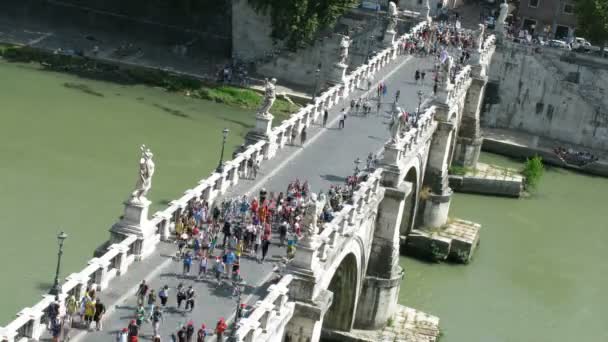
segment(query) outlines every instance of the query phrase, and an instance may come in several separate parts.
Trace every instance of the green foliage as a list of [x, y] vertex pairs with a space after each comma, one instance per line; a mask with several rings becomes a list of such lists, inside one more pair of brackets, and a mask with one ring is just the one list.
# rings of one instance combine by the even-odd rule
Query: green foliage
[[272, 38], [279, 40], [285, 40], [288, 49], [293, 50], [303, 47], [312, 43], [317, 33], [322, 30], [332, 27], [340, 16], [349, 8], [359, 2], [355, 0], [249, 0], [249, 2], [256, 11], [270, 14], [272, 25]]
[[530, 190], [536, 189], [539, 183], [544, 171], [544, 167], [542, 162], [542, 158], [539, 156], [535, 156], [535, 157], [527, 159], [524, 166], [522, 173], [526, 179], [526, 188]]
[[458, 175], [464, 175], [469, 172], [472, 171], [473, 171], [473, 169], [466, 167], [453, 165], [449, 167], [449, 174]]
[[[240, 88], [229, 86], [220, 86], [215, 88], [209, 87], [203, 87], [192, 92], [191, 96], [216, 102], [251, 110], [257, 109], [260, 105], [263, 97], [258, 93], [250, 89]], [[278, 124], [284, 119], [298, 110], [298, 107], [281, 98], [277, 98], [272, 108], [272, 112], [275, 116], [274, 124]]]
[[608, 43], [608, 0], [575, 0], [575, 10], [577, 17], [577, 36], [582, 36], [594, 43], [602, 46]]

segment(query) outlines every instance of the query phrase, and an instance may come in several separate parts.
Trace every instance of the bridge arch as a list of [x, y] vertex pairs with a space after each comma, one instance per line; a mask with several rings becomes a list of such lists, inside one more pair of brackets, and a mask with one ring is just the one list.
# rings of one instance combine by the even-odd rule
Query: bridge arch
[[342, 259], [329, 284], [328, 288], [333, 294], [332, 304], [326, 314], [323, 324], [323, 329], [337, 330], [342, 331], [350, 331], [352, 327], [356, 310], [356, 304], [359, 290], [358, 285], [359, 272], [356, 258], [353, 253], [349, 253]]
[[[404, 204], [403, 214], [401, 222], [400, 231], [400, 236], [405, 236], [409, 234], [413, 228], [415, 221], [416, 212], [418, 204], [419, 185], [420, 183], [419, 172], [419, 168], [415, 165], [410, 167], [405, 176], [404, 181], [411, 184], [411, 192], [407, 197]], [[417, 157], [416, 159], [417, 163], [418, 161]]]

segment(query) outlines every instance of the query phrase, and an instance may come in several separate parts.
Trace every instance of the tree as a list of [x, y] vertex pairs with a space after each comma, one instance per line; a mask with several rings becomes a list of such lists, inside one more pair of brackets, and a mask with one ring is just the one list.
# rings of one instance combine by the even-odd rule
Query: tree
[[588, 39], [593, 43], [603, 47], [608, 43], [608, 0], [576, 0], [575, 5], [575, 12], [577, 16], [577, 32], [580, 32], [580, 35]]
[[335, 24], [336, 20], [358, 1], [355, 0], [249, 0], [249, 2], [256, 11], [270, 14], [272, 25], [272, 37], [278, 40], [284, 40], [287, 47], [291, 50], [295, 50], [304, 46], [311, 44], [319, 31], [330, 28]]

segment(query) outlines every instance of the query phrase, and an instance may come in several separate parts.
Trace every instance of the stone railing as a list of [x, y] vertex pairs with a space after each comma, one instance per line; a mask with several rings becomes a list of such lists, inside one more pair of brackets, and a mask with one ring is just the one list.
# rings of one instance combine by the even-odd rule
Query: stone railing
[[[356, 89], [367, 78], [375, 74], [397, 56], [397, 44], [409, 38], [414, 34], [426, 27], [427, 22], [420, 22], [408, 33], [401, 36], [392, 46], [388, 47], [346, 76], [343, 84], [334, 85], [318, 96], [313, 103], [306, 106], [272, 129], [269, 141], [260, 141], [247, 147], [245, 151], [241, 152], [233, 159], [226, 162], [221, 173], [213, 172], [209, 177], [199, 181], [197, 186], [184, 192], [183, 196], [176, 200], [170, 202], [166, 209], [154, 213], [148, 223], [148, 227], [154, 230], [156, 238], [167, 239], [173, 230], [176, 221], [190, 201], [205, 200], [212, 204], [214, 200], [223, 194], [232, 186], [236, 185], [240, 178], [240, 173], [246, 172], [249, 160], [262, 161], [272, 158], [289, 140], [294, 129], [298, 133], [306, 126], [318, 119], [325, 109], [329, 110]], [[111, 279], [126, 272], [130, 264], [137, 259], [142, 242], [137, 236], [130, 236], [120, 242], [110, 245], [105, 253], [99, 257], [91, 259], [82, 271], [69, 276], [61, 288], [60, 300], [66, 298], [68, 294], [74, 294], [80, 297], [86, 289], [87, 285], [95, 284], [102, 290], [106, 288]], [[47, 309], [54, 298], [46, 294], [42, 300], [33, 306], [22, 310], [17, 314], [17, 318], [4, 327], [0, 327], [0, 341], [23, 341], [31, 339], [38, 340], [44, 331], [42, 323]], [[379, 178], [376, 172], [372, 178], [377, 186]], [[360, 210], [360, 207], [355, 207], [351, 210]]]
[[284, 275], [277, 284], [271, 285], [268, 289], [268, 293], [263, 300], [257, 302], [248, 317], [243, 318], [239, 321], [235, 340], [241, 342], [282, 341], [283, 333], [286, 326], [293, 315], [295, 307], [294, 302], [288, 302], [288, 298], [289, 286], [293, 278], [293, 275]]
[[[78, 273], [74, 273], [67, 277], [61, 288], [60, 300], [64, 300], [68, 295], [73, 295], [77, 298], [81, 298], [89, 285], [96, 284], [102, 289], [106, 288], [110, 280], [117, 276], [125, 273], [130, 265], [134, 262], [136, 258], [133, 251], [137, 249], [138, 240], [135, 235], [130, 235], [119, 243], [112, 244], [107, 248], [107, 252], [100, 257], [91, 259], [86, 267]], [[17, 315], [17, 318], [11, 322], [5, 327], [0, 329], [0, 339], [3, 341], [26, 341], [30, 339], [38, 340], [45, 330], [45, 314], [49, 306], [54, 300], [54, 296], [50, 295], [44, 295], [42, 300], [32, 307], [22, 309]]]
[[495, 42], [496, 44], [496, 39], [495, 35], [490, 35], [484, 40], [480, 56], [480, 64], [485, 65], [489, 63], [494, 51], [496, 47]]
[[[318, 236], [320, 243], [317, 249], [316, 261], [323, 263], [331, 259], [331, 250], [339, 247], [342, 241], [352, 236], [357, 228], [361, 226], [361, 221], [368, 218], [359, 214], [364, 212], [367, 205], [378, 198], [381, 194], [382, 190], [380, 186], [383, 169], [378, 169], [369, 175], [367, 180], [359, 184], [357, 189], [352, 196], [351, 204], [345, 204], [341, 211], [336, 214], [331, 222], [324, 224], [322, 230]], [[296, 250], [296, 258], [298, 252]]]
[[447, 96], [447, 100], [448, 104], [450, 104], [459, 99], [466, 93], [470, 85], [471, 81], [471, 66], [466, 64], [459, 72], [456, 76], [453, 83], [451, 88], [448, 92]]

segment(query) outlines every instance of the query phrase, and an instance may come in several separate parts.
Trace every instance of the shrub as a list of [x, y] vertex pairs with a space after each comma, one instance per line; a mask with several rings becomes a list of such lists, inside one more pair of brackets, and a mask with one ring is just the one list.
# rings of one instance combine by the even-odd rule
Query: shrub
[[525, 163], [522, 173], [525, 178], [525, 186], [527, 190], [534, 190], [537, 188], [541, 178], [544, 172], [544, 167], [542, 162], [542, 158], [539, 156], [534, 156], [532, 159], [528, 158]]

